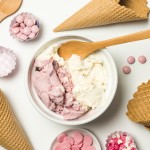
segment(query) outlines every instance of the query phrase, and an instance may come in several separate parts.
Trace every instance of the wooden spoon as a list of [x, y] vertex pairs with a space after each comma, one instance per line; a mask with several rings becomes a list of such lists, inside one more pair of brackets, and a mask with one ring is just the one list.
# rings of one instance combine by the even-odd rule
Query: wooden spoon
[[0, 0], [0, 22], [5, 18], [10, 15], [16, 12], [19, 8], [21, 6], [22, 0]]
[[95, 42], [91, 42], [75, 41], [71, 41], [64, 43], [60, 46], [58, 50], [58, 54], [66, 60], [66, 59], [70, 58], [72, 54], [76, 54], [80, 56], [84, 59], [86, 57], [90, 54], [98, 50], [101, 50], [106, 47], [114, 45], [126, 43], [136, 41], [145, 39], [150, 38], [150, 30], [147, 30], [143, 31], [127, 35], [111, 39], [105, 40], [106, 41]]

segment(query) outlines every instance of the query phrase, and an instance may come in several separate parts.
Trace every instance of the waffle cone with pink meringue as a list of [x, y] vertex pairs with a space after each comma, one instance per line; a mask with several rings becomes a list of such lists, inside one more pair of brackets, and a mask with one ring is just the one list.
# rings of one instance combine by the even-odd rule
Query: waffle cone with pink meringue
[[133, 0], [135, 1], [129, 0], [124, 1], [116, 0], [92, 0], [92, 1], [82, 8], [77, 12], [58, 26], [54, 29], [55, 32], [84, 28], [99, 26], [104, 25], [117, 23], [121, 22], [125, 22], [139, 20], [147, 19], [148, 17], [149, 9], [147, 6], [147, 1], [145, 0]]
[[9, 104], [8, 103], [6, 98], [0, 89], [0, 145], [9, 150], [33, 150], [33, 149], [31, 145], [24, 132], [20, 126], [13, 113], [11, 109]]
[[128, 118], [132, 121], [143, 125], [150, 129], [150, 81], [146, 82], [148, 83], [144, 83], [139, 86], [137, 92], [133, 95], [133, 99], [132, 99], [129, 101], [127, 106], [128, 110], [127, 114]]

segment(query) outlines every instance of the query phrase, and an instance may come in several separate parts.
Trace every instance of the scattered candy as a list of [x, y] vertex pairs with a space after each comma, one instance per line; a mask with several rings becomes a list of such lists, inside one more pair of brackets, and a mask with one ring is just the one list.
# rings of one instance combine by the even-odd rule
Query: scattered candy
[[74, 131], [72, 134], [68, 135], [65, 133], [60, 134], [57, 138], [57, 141], [54, 146], [53, 150], [96, 150], [96, 149], [93, 145], [93, 138], [89, 135], [85, 134], [87, 135], [85, 135], [78, 131]]
[[123, 68], [123, 72], [126, 74], [130, 74], [131, 72], [131, 68], [128, 66], [124, 66]]
[[[125, 132], [124, 132], [118, 131], [120, 132], [115, 132], [111, 134], [108, 138], [106, 142], [107, 142], [106, 145], [106, 150], [137, 150], [136, 146], [133, 139], [130, 135]], [[93, 150], [91, 149], [86, 149], [89, 150]]]
[[138, 61], [142, 64], [146, 63], [147, 59], [145, 56], [139, 56]]
[[129, 64], [133, 64], [135, 62], [135, 58], [133, 56], [129, 56], [127, 60], [127, 61]]
[[33, 39], [38, 35], [39, 31], [39, 24], [37, 20], [32, 14], [26, 13], [21, 13], [21, 14], [14, 18], [12, 22], [11, 21], [10, 29], [10, 33], [13, 37], [18, 39], [22, 41], [28, 41]]

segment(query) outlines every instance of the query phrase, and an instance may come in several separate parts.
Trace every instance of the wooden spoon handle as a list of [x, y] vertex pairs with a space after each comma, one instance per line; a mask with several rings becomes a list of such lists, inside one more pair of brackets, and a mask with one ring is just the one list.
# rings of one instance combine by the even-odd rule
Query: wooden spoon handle
[[0, 13], [0, 23], [6, 16], [7, 15], [1, 12]]
[[150, 38], [150, 30], [146, 30], [144, 31], [143, 31], [127, 35], [111, 39], [103, 41], [97, 42], [92, 43], [92, 47], [93, 45], [95, 49], [99, 49], [114, 45], [126, 43], [130, 42], [137, 41]]

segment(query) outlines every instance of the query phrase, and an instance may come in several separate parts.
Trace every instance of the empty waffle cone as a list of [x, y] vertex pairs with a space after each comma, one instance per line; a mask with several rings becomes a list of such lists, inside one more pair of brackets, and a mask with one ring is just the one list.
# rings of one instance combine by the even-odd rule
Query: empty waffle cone
[[145, 0], [126, 0], [122, 2], [123, 1], [115, 0], [92, 0], [92, 1], [82, 8], [76, 13], [69, 18], [53, 30], [56, 32], [60, 31], [77, 29], [91, 27], [104, 25], [122, 22], [126, 22], [130, 21], [147, 19], [148, 17], [149, 10], [147, 6], [147, 1]]
[[9, 150], [33, 150], [32, 146], [31, 145], [23, 131], [16, 119], [6, 99], [1, 90], [0, 91], [0, 145]]
[[137, 92], [133, 95], [133, 99], [132, 99], [129, 101], [127, 106], [128, 110], [127, 114], [128, 118], [134, 122], [142, 124], [148, 128], [150, 131], [150, 81], [146, 82], [148, 83], [143, 83], [143, 84], [139, 86]]

